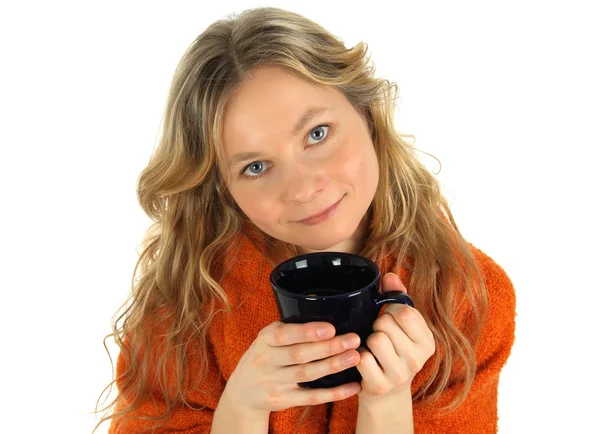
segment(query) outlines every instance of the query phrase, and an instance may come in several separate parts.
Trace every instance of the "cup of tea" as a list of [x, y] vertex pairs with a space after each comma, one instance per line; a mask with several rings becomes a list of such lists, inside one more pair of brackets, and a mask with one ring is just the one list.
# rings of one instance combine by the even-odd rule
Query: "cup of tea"
[[[359, 336], [363, 347], [367, 348], [366, 341], [383, 305], [390, 302], [404, 304], [414, 307], [412, 300], [408, 295], [400, 291], [392, 291], [380, 294], [378, 290], [380, 275], [379, 266], [369, 259], [355, 254], [339, 252], [321, 252], [297, 256], [289, 259], [276, 266], [270, 274], [270, 282], [273, 289], [282, 322], [289, 323], [305, 323], [313, 321], [323, 321], [331, 323], [335, 328], [337, 335], [353, 332]], [[318, 388], [328, 388], [351, 382], [359, 382], [363, 379], [355, 366], [343, 371], [329, 375], [310, 382], [298, 383], [301, 387]]]

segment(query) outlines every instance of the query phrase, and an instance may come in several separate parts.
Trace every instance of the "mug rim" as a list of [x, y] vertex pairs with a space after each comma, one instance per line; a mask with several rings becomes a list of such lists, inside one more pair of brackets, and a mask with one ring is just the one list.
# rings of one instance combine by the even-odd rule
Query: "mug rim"
[[[374, 282], [378, 282], [380, 278], [380, 270], [377, 264], [369, 258], [357, 254], [342, 252], [332, 251], [330, 252], [316, 252], [295, 256], [284, 261], [277, 265], [272, 271], [269, 279], [273, 289], [282, 295], [297, 299], [306, 300], [319, 300], [326, 299], [328, 300], [343, 299], [355, 296], [362, 293]], [[306, 257], [325, 256], [330, 256], [332, 255], [339, 255], [355, 257], [366, 262], [369, 267], [376, 271], [376, 274], [371, 282], [367, 285], [354, 291], [338, 295], [318, 296], [308, 296], [294, 293], [283, 288], [275, 282], [275, 276], [280, 273], [280, 269], [293, 260], [298, 261]]]

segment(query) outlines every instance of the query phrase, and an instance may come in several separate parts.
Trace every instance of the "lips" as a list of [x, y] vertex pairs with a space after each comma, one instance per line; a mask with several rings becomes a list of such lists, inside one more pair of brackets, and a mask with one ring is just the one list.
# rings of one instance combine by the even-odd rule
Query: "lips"
[[315, 223], [325, 219], [335, 210], [343, 198], [342, 196], [342, 198], [332, 205], [324, 210], [318, 213], [301, 220], [297, 221], [299, 223]]

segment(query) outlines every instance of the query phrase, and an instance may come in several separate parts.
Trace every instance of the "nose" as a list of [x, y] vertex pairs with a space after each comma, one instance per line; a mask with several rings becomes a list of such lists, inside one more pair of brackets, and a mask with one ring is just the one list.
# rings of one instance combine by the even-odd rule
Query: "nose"
[[295, 167], [288, 175], [284, 183], [285, 199], [292, 202], [310, 202], [325, 189], [327, 182], [325, 178], [310, 166], [302, 164]]

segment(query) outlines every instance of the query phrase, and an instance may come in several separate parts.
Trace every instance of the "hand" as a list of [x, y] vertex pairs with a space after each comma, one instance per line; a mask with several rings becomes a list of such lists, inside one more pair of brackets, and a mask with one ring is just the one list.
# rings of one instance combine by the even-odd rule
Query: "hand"
[[[410, 386], [415, 375], [421, 370], [425, 363], [435, 353], [435, 343], [433, 335], [419, 311], [407, 305], [390, 303], [385, 306], [385, 313], [374, 322], [373, 328], [374, 332], [367, 338], [367, 345], [370, 351], [364, 348], [359, 348], [361, 359], [357, 367], [363, 378], [361, 385], [361, 391], [358, 395], [360, 402], [364, 403], [389, 397], [393, 398], [405, 393], [410, 393]], [[387, 273], [382, 279], [382, 286], [384, 291], [399, 291], [408, 292], [398, 276], [392, 273]]]
[[[312, 389], [300, 387], [297, 383], [315, 380], [321, 377], [344, 370], [356, 365], [361, 360], [356, 349], [360, 344], [360, 337], [355, 333], [336, 336], [334, 326], [326, 322], [312, 322], [304, 324], [287, 324], [277, 320], [261, 330], [249, 349], [243, 355], [228, 381], [223, 394], [227, 406], [247, 415], [262, 415], [296, 406], [315, 405], [345, 399], [358, 393], [360, 386], [357, 382], [346, 384], [332, 388]], [[324, 330], [322, 337], [317, 334], [318, 330]], [[346, 355], [350, 360], [345, 363]]]

